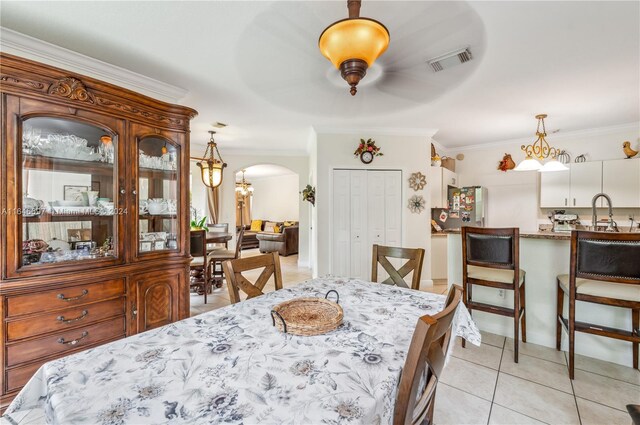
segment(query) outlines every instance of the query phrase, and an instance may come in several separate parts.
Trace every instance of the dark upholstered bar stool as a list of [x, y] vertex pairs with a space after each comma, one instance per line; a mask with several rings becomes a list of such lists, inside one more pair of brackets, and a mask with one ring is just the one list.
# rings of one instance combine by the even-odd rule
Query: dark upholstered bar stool
[[[638, 369], [638, 363], [640, 336], [640, 233], [612, 233], [581, 231], [573, 231], [571, 237], [570, 275], [558, 275], [556, 341], [557, 350], [561, 349], [562, 327], [569, 333], [569, 377], [574, 380], [575, 331], [583, 332], [633, 342], [633, 367]], [[631, 309], [632, 317], [632, 331], [576, 321], [575, 313], [576, 301], [581, 301]], [[564, 294], [568, 294], [569, 304], [569, 316], [566, 320], [563, 315]]]
[[[519, 343], [519, 324], [522, 323], [522, 341], [526, 342], [525, 278], [525, 271], [519, 268], [519, 228], [484, 228], [462, 227], [463, 273], [463, 300], [469, 311], [476, 310], [512, 317], [514, 321], [514, 361], [518, 363]], [[513, 309], [473, 301], [472, 296], [473, 285], [489, 287], [506, 290], [512, 290], [514, 294], [514, 305]], [[462, 346], [466, 344], [463, 339]]]

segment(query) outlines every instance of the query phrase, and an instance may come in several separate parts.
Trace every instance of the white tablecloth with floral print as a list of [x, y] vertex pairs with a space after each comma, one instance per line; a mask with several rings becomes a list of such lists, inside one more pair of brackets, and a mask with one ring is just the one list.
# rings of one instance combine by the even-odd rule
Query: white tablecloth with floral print
[[[418, 317], [439, 312], [443, 307], [445, 296], [351, 279], [321, 278], [246, 301], [50, 362], [42, 366], [8, 408], [4, 419], [17, 418], [24, 410], [43, 409], [48, 423], [67, 424], [215, 423], [238, 424], [391, 424], [398, 380]], [[301, 296], [323, 296], [330, 288], [338, 291], [344, 311], [344, 322], [337, 330], [321, 336], [305, 337], [286, 335], [272, 327], [271, 308], [282, 301]], [[455, 334], [476, 345], [480, 345], [480, 334], [462, 303], [453, 324]]]

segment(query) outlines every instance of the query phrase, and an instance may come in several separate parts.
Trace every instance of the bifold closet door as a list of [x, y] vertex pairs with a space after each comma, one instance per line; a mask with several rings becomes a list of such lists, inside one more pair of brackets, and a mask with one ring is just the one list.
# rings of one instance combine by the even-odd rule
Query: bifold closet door
[[333, 177], [333, 201], [332, 214], [333, 218], [332, 229], [333, 236], [332, 245], [332, 274], [335, 276], [349, 276], [350, 272], [351, 243], [350, 222], [350, 170], [334, 170]]

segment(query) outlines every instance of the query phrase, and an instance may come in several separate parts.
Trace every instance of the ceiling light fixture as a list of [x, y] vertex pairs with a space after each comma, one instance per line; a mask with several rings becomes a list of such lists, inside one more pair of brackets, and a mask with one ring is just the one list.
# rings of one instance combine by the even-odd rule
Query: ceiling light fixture
[[[197, 165], [201, 170], [201, 177], [203, 182], [207, 187], [214, 188], [218, 187], [222, 183], [223, 175], [223, 169], [228, 165], [222, 160], [213, 136], [217, 132], [210, 130], [210, 140], [207, 145], [203, 158], [193, 158], [198, 160]], [[219, 159], [214, 158], [216, 153]]]
[[[537, 138], [532, 144], [526, 146], [522, 144], [521, 149], [526, 154], [526, 158], [513, 170], [520, 171], [534, 171], [547, 172], [569, 170], [566, 166], [556, 159], [561, 152], [560, 150], [550, 146], [546, 139], [546, 132], [544, 120], [548, 116], [545, 114], [540, 114], [535, 117], [538, 121], [536, 134]], [[543, 166], [541, 162], [548, 158], [552, 158], [547, 162]]]
[[351, 86], [350, 92], [353, 97], [357, 92], [356, 86], [366, 74], [367, 69], [372, 66], [376, 59], [386, 51], [390, 40], [389, 32], [385, 26], [376, 20], [360, 17], [361, 0], [347, 0], [347, 6], [349, 13], [349, 18], [335, 22], [325, 29], [320, 36], [318, 44], [322, 54], [333, 63], [336, 68], [340, 70], [342, 78]]
[[240, 171], [242, 172], [242, 178], [241, 182], [236, 182], [236, 186], [235, 191], [239, 193], [239, 194], [243, 196], [252, 195], [254, 191], [254, 189], [251, 184], [251, 183], [246, 181], [245, 178], [245, 169], [244, 169]]

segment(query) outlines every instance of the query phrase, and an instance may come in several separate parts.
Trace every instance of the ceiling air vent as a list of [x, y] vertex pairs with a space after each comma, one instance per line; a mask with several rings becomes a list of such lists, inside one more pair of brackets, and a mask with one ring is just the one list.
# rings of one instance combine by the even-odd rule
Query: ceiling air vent
[[437, 57], [427, 60], [427, 63], [430, 65], [434, 72], [438, 72], [456, 65], [470, 61], [472, 57], [471, 53], [468, 48], [464, 48], [453, 51], [447, 53]]

